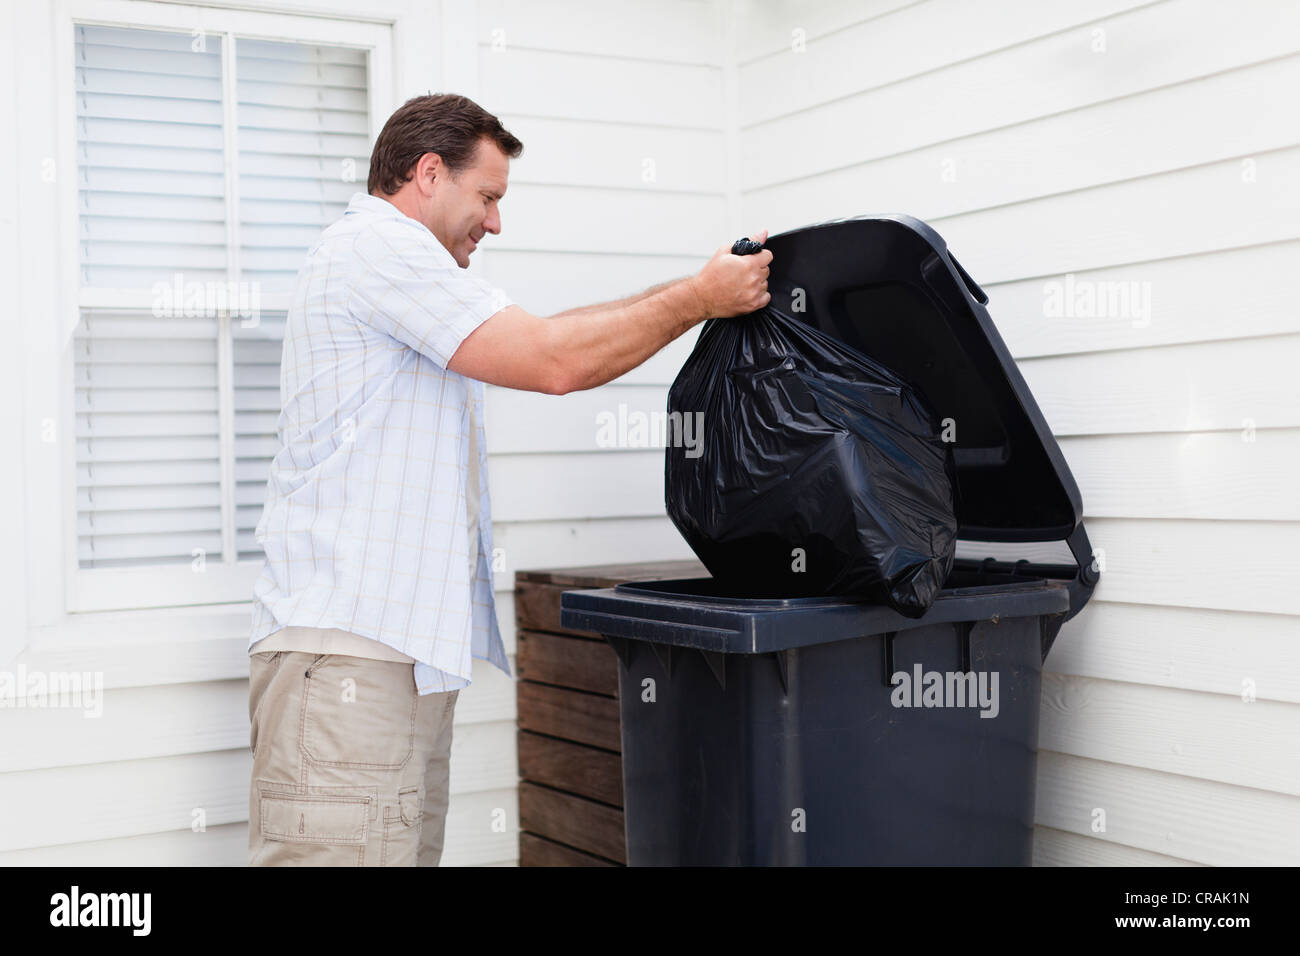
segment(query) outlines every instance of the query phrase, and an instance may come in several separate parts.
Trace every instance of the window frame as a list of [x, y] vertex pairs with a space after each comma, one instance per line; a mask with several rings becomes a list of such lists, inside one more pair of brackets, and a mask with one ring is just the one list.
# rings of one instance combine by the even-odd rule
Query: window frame
[[[84, 308], [106, 311], [151, 308], [149, 290], [83, 289], [80, 281], [75, 62], [76, 27], [82, 24], [191, 33], [197, 29], [222, 38], [225, 175], [229, 279], [238, 281], [238, 164], [234, 59], [239, 38], [340, 46], [367, 51], [368, 136], [371, 143], [396, 104], [393, 93], [394, 25], [361, 19], [189, 5], [153, 0], [59, 0], [54, 17], [57, 137], [57, 168], [68, 172], [57, 179], [59, 233], [59, 339], [64, 347], [59, 369], [60, 416], [58, 422], [60, 474], [32, 477], [57, 481], [61, 510], [59, 551], [64, 587], [63, 611], [74, 613], [249, 602], [262, 560], [238, 560], [234, 538], [233, 388], [228, 375], [229, 355], [220, 357], [223, 555], [205, 557], [201, 574], [193, 563], [119, 568], [80, 568], [78, 560], [75, 356], [70, 346]], [[262, 295], [262, 311], [283, 311], [288, 307], [288, 293]], [[217, 341], [229, 351], [229, 328]], [[218, 320], [228, 326], [232, 318], [227, 314]]]

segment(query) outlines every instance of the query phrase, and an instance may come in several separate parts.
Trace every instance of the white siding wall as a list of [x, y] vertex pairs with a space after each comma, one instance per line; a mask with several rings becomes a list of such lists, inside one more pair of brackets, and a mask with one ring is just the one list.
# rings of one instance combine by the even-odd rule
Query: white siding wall
[[[864, 3], [742, 3], [738, 47], [744, 223], [779, 229], [866, 212], [907, 212], [933, 223], [990, 297], [990, 310], [1060, 442], [1081, 488], [1091, 540], [1105, 555], [1105, 573], [1090, 606], [1065, 628], [1048, 661], [1042, 712], [1036, 861], [1043, 864], [1295, 864], [1300, 861], [1300, 631], [1295, 582], [1300, 573], [1300, 377], [1300, 281], [1295, 262], [1300, 249], [1300, 7], [1282, 0], [1220, 4], [1206, 0], [966, 3], [877, 1]], [[1076, 282], [1106, 280], [1149, 282], [1151, 314], [1050, 319], [1044, 309], [1045, 283], [1072, 273]], [[1094, 808], [1106, 811], [1106, 832], [1092, 831]], [[791, 49], [797, 27], [806, 34], [806, 52]], [[1254, 681], [1256, 702], [1241, 700], [1245, 680]]]
[[[1294, 607], [1300, 513], [1293, 475], [1300, 464], [1300, 336], [1295, 259], [1300, 247], [1300, 118], [1291, 99], [1300, 81], [1300, 15], [1286, 0], [1225, 5], [1204, 0], [1005, 0], [977, 5], [948, 0], [799, 3], [739, 0], [412, 4], [391, 0], [409, 28], [396, 38], [396, 98], [441, 87], [474, 96], [526, 142], [503, 205], [503, 234], [485, 241], [474, 266], [539, 315], [624, 295], [696, 270], [719, 243], [761, 227], [777, 230], [866, 211], [906, 211], [934, 223], [991, 297], [990, 308], [1074, 468], [1106, 573], [1091, 606], [1066, 628], [1049, 661], [1042, 718], [1037, 854], [1040, 864], [1211, 864], [1300, 862], [1300, 621]], [[27, 668], [103, 671], [109, 689], [98, 721], [64, 710], [0, 710], [0, 863], [244, 863], [248, 788], [246, 607], [63, 616], [61, 582], [41, 573], [61, 522], [58, 492], [45, 486], [43, 420], [59, 417], [59, 383], [21, 382], [61, 347], [53, 308], [58, 208], [41, 176], [43, 158], [56, 154], [56, 123], [49, 6], [5, 7], [0, 55], [11, 77], [0, 100], [0, 126], [22, 130], [12, 149], [1, 150], [0, 274], [18, 304], [0, 319], [21, 347], [0, 359], [0, 447], [22, 450], [23, 469], [0, 469], [0, 532], [24, 545], [0, 553], [3, 667], [22, 644]], [[693, 334], [612, 385], [557, 398], [489, 388], [488, 427], [501, 623], [513, 664], [512, 576], [517, 569], [690, 555], [663, 512], [661, 451], [596, 447], [598, 413], [660, 410]], [[445, 864], [510, 864], [517, 854], [513, 683], [481, 662], [457, 712]], [[1043, 283], [1063, 275], [1151, 283], [1150, 319], [1044, 317]], [[1092, 832], [1093, 808], [1106, 809], [1106, 832]], [[197, 807], [206, 810], [207, 832], [189, 829]], [[1255, 681], [1257, 702], [1240, 701], [1245, 678]], [[506, 809], [507, 831], [492, 829], [494, 809]], [[790, 49], [795, 28], [803, 30], [806, 52]]]

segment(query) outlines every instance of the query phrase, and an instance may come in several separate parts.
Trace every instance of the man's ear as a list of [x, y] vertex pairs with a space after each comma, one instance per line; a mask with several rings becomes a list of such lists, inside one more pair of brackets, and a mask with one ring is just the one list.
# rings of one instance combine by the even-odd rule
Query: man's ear
[[421, 155], [415, 166], [415, 178], [422, 193], [431, 194], [433, 189], [433, 183], [438, 176], [443, 175], [443, 169], [440, 158], [436, 153], [431, 152]]

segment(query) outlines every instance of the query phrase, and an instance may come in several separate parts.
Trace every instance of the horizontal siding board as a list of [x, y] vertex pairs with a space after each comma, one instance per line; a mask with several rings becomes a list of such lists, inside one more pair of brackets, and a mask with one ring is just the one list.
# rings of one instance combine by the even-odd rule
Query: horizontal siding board
[[1300, 378], [1291, 373], [1300, 361], [1300, 334], [1261, 338], [1024, 360], [1017, 364], [1055, 436], [1161, 432], [1194, 432], [1294, 427], [1300, 424]]
[[981, 284], [990, 298], [989, 309], [1000, 334], [1015, 357], [1021, 358], [1140, 348], [1205, 341], [1217, 341], [1300, 332], [1300, 313], [1293, 305], [1300, 297], [1300, 273], [1292, 267], [1300, 258], [1300, 241], [1287, 242], [1215, 251], [1190, 256], [1074, 273], [1075, 290], [1133, 289], [1132, 283], [1145, 283], [1149, 293], [1149, 311], [1120, 312], [1047, 310], [1049, 294], [1064, 294], [1064, 277], [1026, 279], [1005, 283]]
[[594, 122], [637, 123], [677, 128], [722, 129], [722, 69], [714, 66], [638, 61], [633, 65], [619, 58], [587, 55], [565, 51], [540, 51], [511, 46], [508, 33], [506, 47], [498, 51], [486, 50], [480, 59], [480, 86], [477, 100], [493, 113], [566, 118]]
[[[246, 743], [243, 749], [29, 771], [0, 776], [0, 805], [23, 808], [21, 813], [9, 815], [0, 823], [0, 850], [20, 849], [64, 843], [75, 843], [172, 830], [190, 825], [195, 808], [204, 809], [208, 827], [247, 819], [252, 758]], [[93, 793], [93, 812], [87, 812], [87, 798]]]
[[110, 839], [0, 852], [0, 866], [131, 867], [154, 866], [247, 867], [249, 838], [246, 821], [209, 826], [198, 831], [188, 828]]
[[1091, 838], [1038, 825], [1034, 833], [1033, 866], [1170, 867], [1190, 867], [1199, 865], [1188, 861], [1125, 846], [1105, 840]]
[[665, 192], [721, 193], [725, 190], [724, 135], [720, 130], [669, 129], [640, 126], [630, 123], [599, 123], [539, 117], [502, 115], [502, 123], [525, 144], [522, 155], [510, 163], [510, 184], [564, 185], [587, 188], [647, 189]]
[[193, 684], [175, 684], [104, 691], [97, 707], [101, 716], [95, 717], [79, 706], [7, 707], [0, 711], [0, 722], [7, 744], [0, 753], [0, 773], [8, 774], [44, 768], [179, 755], [248, 747], [249, 735], [247, 681], [225, 680]]
[[[245, 745], [243, 749], [29, 771], [0, 775], [0, 804], [24, 809], [0, 824], [0, 850], [13, 850], [117, 838], [189, 827], [194, 809], [203, 808], [208, 827], [247, 820], [252, 756]], [[491, 776], [504, 782], [489, 790], [461, 788], [471, 782], [458, 768], [457, 746], [453, 738], [453, 779], [447, 827], [447, 845], [450, 850], [453, 831], [460, 827], [471, 848], [484, 841], [498, 846], [485, 860], [502, 860], [512, 855], [513, 832], [503, 839], [493, 829], [492, 809], [506, 808], [508, 821], [517, 826], [513, 805], [516, 762], [513, 727], [505, 723], [498, 755], [502, 767]], [[86, 813], [87, 794], [94, 794], [94, 813]], [[479, 805], [479, 794], [492, 794], [491, 803]], [[476, 807], [472, 814], [460, 812], [468, 805]]]
[[1257, 700], [1247, 703], [1241, 697], [1059, 675], [1046, 675], [1043, 681], [1039, 747], [1054, 752], [1263, 790], [1300, 796], [1300, 761], [1278, 757], [1293, 751], [1300, 718], [1300, 705]]
[[663, 385], [623, 384], [619, 383], [557, 396], [537, 394], [502, 388], [489, 388], [486, 392], [486, 423], [489, 454], [541, 452], [603, 451], [598, 443], [600, 416], [611, 414], [618, 420], [621, 405], [626, 407], [626, 415], [661, 413], [666, 411], [668, 387]]
[[[1193, 862], [1218, 866], [1293, 866], [1300, 862], [1300, 798], [1292, 796], [1044, 751], [1038, 761], [1036, 824]], [[1092, 833], [1095, 808], [1105, 810], [1105, 833]]]
[[[773, 184], [746, 183], [746, 210], [780, 223], [813, 222], [860, 212], [899, 210], [927, 220], [1280, 149], [1300, 143], [1300, 117], [1290, 106], [1289, 92], [1300, 82], [1300, 57], [1289, 56], [1018, 124], [985, 131], [888, 156], [872, 158], [874, 131], [849, 133], [864, 137], [859, 158], [840, 168], [807, 172]], [[790, 163], [805, 162], [800, 154], [790, 154]]]
[[1300, 147], [1253, 156], [1255, 181], [1244, 180], [1242, 160], [1236, 159], [956, 216], [935, 218], [932, 222], [976, 281], [997, 281], [1051, 275], [1293, 239], [1300, 237]]
[[664, 514], [664, 450], [610, 450], [586, 454], [567, 453], [515, 455], [495, 455], [489, 460], [490, 484], [493, 494], [493, 516], [496, 521], [516, 521], [659, 516]]
[[1088, 515], [1100, 517], [1222, 519], [1300, 521], [1300, 502], [1296, 476], [1300, 474], [1300, 428], [1241, 431], [1115, 435], [1065, 438], [1059, 443], [1077, 483], [1084, 490]]
[[821, 0], [813, 5], [803, 0], [736, 0], [733, 5], [736, 36], [734, 57], [737, 63], [746, 65], [755, 60], [779, 56], [791, 50], [792, 30], [800, 28], [809, 42], [837, 31], [848, 29], [857, 24], [889, 16], [892, 12], [922, 3], [927, 0]]
[[1007, 49], [1144, 4], [1144, 0], [1058, 0], [1049, 4], [1033, 0], [1000, 0], [994, 5], [969, 3], [962, 0], [929, 0], [808, 38], [807, 49], [802, 55], [787, 50], [738, 66], [741, 89], [763, 88], [769, 95], [742, 97], [739, 121], [742, 128], [765, 122], [884, 85], [980, 57], [1005, 56]]
[[440, 866], [447, 867], [497, 865], [504, 861], [511, 866], [518, 857], [519, 812], [517, 791], [512, 787], [502, 789], [451, 795], [446, 817], [445, 844]]
[[[897, 77], [870, 90], [846, 89], [835, 99], [740, 130], [742, 181], [747, 188], [827, 171], [1012, 125], [1291, 54], [1300, 46], [1300, 8], [1280, 0], [1265, 0], [1228, 6], [1209, 0], [1186, 0], [1173, 4], [1149, 4], [1106, 21], [1106, 51], [1094, 52], [1093, 25], [1064, 30], [986, 57], [980, 57], [909, 78]], [[920, 109], [917, 104], [940, 104], [943, 109]], [[849, 131], [843, 135], [827, 136], [825, 130]]]
[[[149, 640], [157, 632], [144, 613], [132, 625], [122, 624], [117, 632], [112, 614], [92, 628], [86, 622], [63, 641], [45, 640], [28, 647], [13, 666], [20, 662], [29, 672], [102, 672], [104, 689], [195, 683], [249, 678], [247, 635], [213, 634], [193, 639]], [[486, 660], [473, 660], [472, 683], [457, 700], [457, 723], [504, 719], [513, 714], [513, 681]], [[509, 590], [496, 592], [499, 622], [512, 673], [514, 652], [513, 603]], [[74, 638], [94, 640], [86, 644]]]
[[[1026, 359], [1017, 364], [1051, 429], [1059, 437], [1157, 432], [1241, 431], [1252, 427], [1257, 430], [1300, 427], [1300, 379], [1290, 373], [1300, 361], [1300, 333], [1262, 338]], [[639, 419], [662, 426], [667, 404], [667, 387], [619, 383], [561, 396], [544, 396], [508, 389], [487, 390], [488, 452], [492, 453], [600, 451], [600, 422], [628, 423], [614, 432], [628, 445], [640, 439], [630, 426]], [[960, 413], [953, 415], [960, 429]]]
[[[105, 692], [102, 717], [87, 718], [81, 709], [54, 707], [0, 709], [0, 726], [11, 743], [0, 758], [0, 779], [15, 780], [21, 773], [79, 766], [113, 773], [112, 766], [121, 762], [249, 749], [248, 689], [245, 681], [221, 681], [202, 684], [134, 688]], [[514, 783], [514, 701], [511, 693], [506, 710], [491, 720], [467, 720], [458, 698], [453, 737], [453, 790], [460, 792], [506, 787]]]
[[1126, 682], [1155, 689], [1167, 687], [1239, 697], [1250, 679], [1257, 699], [1300, 704], [1300, 623], [1295, 616], [1135, 604], [1120, 604], [1100, 599], [1091, 601], [1081, 614], [1067, 624], [1052, 648], [1045, 667], [1060, 675]]
[[[1300, 520], [1300, 498], [1295, 491], [1295, 476], [1300, 473], [1300, 428], [1213, 432], [1086, 436], [1063, 438], [1062, 449], [1079, 486], [1085, 490], [1089, 514], [1099, 517], [1134, 517], [1263, 520]], [[613, 448], [591, 453], [566, 452], [492, 455], [490, 467], [494, 520], [511, 521], [651, 516], [664, 514], [664, 449]]]
[[1300, 613], [1294, 597], [1294, 582], [1300, 578], [1300, 553], [1295, 546], [1300, 525], [1292, 522], [1183, 521], [1099, 519], [1086, 522], [1093, 548], [1104, 550], [1105, 568], [1095, 596], [1108, 601], [1295, 615]]
[[[490, 251], [479, 267], [482, 277], [508, 291], [524, 309], [536, 315], [549, 316], [561, 311], [630, 297], [671, 279], [695, 275], [706, 262], [697, 255], [679, 256], [648, 253], [644, 250], [626, 254], [585, 254], [553, 249], [522, 251], [500, 248]], [[689, 333], [674, 341], [693, 340], [694, 336]]]
[[621, 0], [594, 5], [583, 0], [549, 0], [544, 4], [522, 0], [484, 0], [477, 5], [479, 43], [483, 45], [482, 60], [489, 60], [497, 46], [580, 53], [637, 60], [658, 60], [719, 66], [722, 5], [681, 0], [660, 0], [651, 6], [634, 0]]
[[495, 529], [496, 545], [502, 548], [507, 575], [522, 569], [560, 567], [617, 562], [688, 559], [694, 554], [665, 515], [657, 518], [626, 518], [557, 522], [548, 521], [502, 524]]
[[[501, 204], [501, 234], [485, 243], [484, 250], [560, 250], [590, 254], [634, 254], [648, 251], [675, 256], [699, 256], [701, 267], [727, 234], [724, 198], [720, 195], [673, 193], [644, 186], [622, 189], [516, 183]], [[623, 224], [635, 224], [635, 228], [624, 228]]]

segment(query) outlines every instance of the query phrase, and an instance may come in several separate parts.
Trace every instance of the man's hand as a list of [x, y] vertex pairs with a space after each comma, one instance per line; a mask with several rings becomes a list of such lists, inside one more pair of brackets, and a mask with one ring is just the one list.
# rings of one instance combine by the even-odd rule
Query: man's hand
[[[750, 313], [768, 304], [772, 298], [767, 289], [769, 265], [773, 258], [772, 251], [764, 249], [752, 255], [740, 256], [730, 253], [732, 243], [720, 246], [711, 259], [691, 281], [708, 317], [723, 318]], [[767, 239], [767, 230], [763, 230], [749, 237], [761, 244]]]

